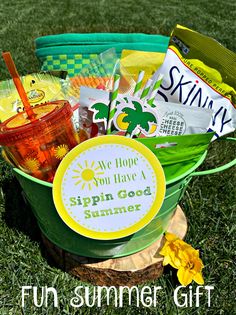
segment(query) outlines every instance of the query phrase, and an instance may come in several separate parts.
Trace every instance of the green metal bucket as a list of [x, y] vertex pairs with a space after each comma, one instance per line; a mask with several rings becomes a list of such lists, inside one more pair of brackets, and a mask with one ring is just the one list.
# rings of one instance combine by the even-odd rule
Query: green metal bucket
[[[125, 256], [141, 250], [150, 245], [161, 236], [168, 226], [169, 221], [189, 182], [193, 176], [214, 173], [225, 169], [236, 164], [235, 160], [219, 168], [210, 171], [200, 172], [194, 172], [197, 168], [205, 159], [208, 142], [199, 143], [194, 147], [196, 143], [196, 138], [189, 139], [187, 136], [183, 136], [183, 142], [178, 144], [181, 149], [179, 153], [175, 151], [175, 147], [168, 149], [169, 155], [166, 160], [160, 153], [159, 160], [163, 167], [166, 177], [166, 195], [162, 206], [156, 217], [145, 227], [141, 230], [134, 234], [124, 238], [110, 241], [103, 241], [86, 238], [72, 231], [60, 218], [55, 208], [52, 197], [52, 185], [34, 178], [15, 168], [15, 174], [23, 189], [26, 197], [29, 202], [36, 217], [40, 228], [42, 232], [50, 241], [68, 252], [89, 257], [108, 258]], [[100, 34], [64, 34], [44, 36], [36, 39], [36, 54], [42, 65], [42, 70], [66, 70], [70, 76], [77, 75], [83, 67], [99, 54], [109, 48], [114, 47], [119, 57], [123, 49], [148, 51], [165, 53], [167, 49], [169, 41], [169, 37], [158, 35], [136, 34], [122, 34], [102, 33]], [[148, 142], [153, 140], [147, 140], [145, 145], [156, 154], [154, 145]], [[160, 141], [166, 141], [165, 138]], [[179, 163], [175, 162], [179, 159]], [[187, 157], [184, 155], [188, 153]]]
[[[74, 254], [88, 257], [103, 258], [115, 258], [125, 256], [139, 251], [147, 247], [162, 236], [168, 225], [169, 221], [175, 210], [178, 203], [182, 197], [187, 185], [193, 176], [212, 174], [226, 169], [236, 164], [236, 159], [223, 166], [210, 170], [199, 172], [194, 172], [203, 162], [207, 153], [206, 151], [191, 168], [176, 178], [167, 181], [166, 186], [166, 195], [162, 206], [156, 217], [145, 227], [136, 233], [127, 237], [115, 240], [103, 241], [86, 238], [78, 234], [72, 230], [62, 221], [57, 212], [54, 205], [52, 195], [52, 184], [39, 180], [26, 174], [18, 169], [14, 169], [15, 174], [34, 213], [41, 231], [51, 242], [64, 250]], [[233, 138], [228, 138], [228, 140], [236, 140]]]

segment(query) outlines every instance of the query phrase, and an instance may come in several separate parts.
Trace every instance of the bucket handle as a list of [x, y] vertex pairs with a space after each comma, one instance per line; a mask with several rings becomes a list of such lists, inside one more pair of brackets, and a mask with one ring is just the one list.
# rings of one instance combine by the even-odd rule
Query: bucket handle
[[[203, 171], [199, 171], [191, 173], [189, 176], [189, 177], [198, 176], [208, 175], [223, 171], [231, 167], [236, 165], [236, 158], [231, 161], [227, 163], [226, 164], [213, 169]], [[236, 138], [226, 137], [227, 138], [220, 139], [218, 140], [235, 141], [236, 141]]]

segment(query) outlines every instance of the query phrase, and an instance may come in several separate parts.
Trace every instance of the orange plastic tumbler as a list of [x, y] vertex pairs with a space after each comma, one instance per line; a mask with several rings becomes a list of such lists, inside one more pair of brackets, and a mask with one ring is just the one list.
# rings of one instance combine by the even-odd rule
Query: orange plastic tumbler
[[57, 168], [64, 156], [74, 147], [79, 143], [79, 138], [74, 127], [72, 120], [73, 111], [68, 101], [56, 101], [33, 107], [33, 110], [36, 115], [35, 121], [31, 122], [25, 112], [22, 112], [17, 114], [1, 124], [0, 125], [0, 145], [2, 145], [7, 155], [13, 163], [26, 173], [45, 181], [52, 182]]

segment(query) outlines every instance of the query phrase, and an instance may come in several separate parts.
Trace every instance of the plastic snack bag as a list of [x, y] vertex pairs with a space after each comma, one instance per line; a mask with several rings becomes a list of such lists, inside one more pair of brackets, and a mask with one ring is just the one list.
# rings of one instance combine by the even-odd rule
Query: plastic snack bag
[[[96, 136], [105, 134], [107, 116], [106, 118], [101, 112], [100, 119], [99, 120], [99, 115], [98, 110], [94, 109], [95, 113], [90, 109], [93, 104], [99, 103], [103, 103], [105, 107], [109, 107], [109, 92], [102, 90], [81, 86], [80, 91], [80, 101], [79, 99], [80, 105], [78, 114], [79, 116], [79, 122], [80, 128], [84, 130], [87, 134], [88, 138], [91, 138]], [[96, 115], [97, 119], [93, 119]]]
[[[121, 79], [119, 89], [120, 93], [132, 93], [135, 83], [134, 81], [125, 68], [122, 66], [114, 48], [112, 48], [103, 52], [95, 58], [91, 60], [90, 64], [84, 66], [78, 75], [70, 79], [72, 89], [74, 94], [70, 96], [70, 102], [75, 109], [74, 114], [74, 122], [77, 129], [84, 130], [88, 137], [93, 137], [100, 134], [104, 134], [104, 128], [101, 123], [92, 123], [92, 113], [88, 110], [88, 106], [91, 101], [91, 99], [96, 100], [100, 93], [96, 94], [96, 89], [98, 90], [111, 91], [113, 86], [113, 81], [114, 75], [118, 73], [121, 75]], [[92, 89], [90, 90], [83, 90], [83, 94], [81, 96], [81, 90], [83, 87]], [[91, 91], [90, 100], [86, 92]], [[75, 106], [80, 102], [80, 110]]]
[[214, 134], [213, 132], [209, 132], [205, 134], [198, 134], [175, 136], [166, 136], [150, 138], [136, 138], [136, 142], [137, 140], [146, 146], [157, 156], [163, 167], [167, 181], [171, 180], [177, 177], [183, 175], [187, 171], [194, 167], [201, 157], [206, 151]]
[[105, 90], [111, 90], [113, 82], [114, 73], [117, 67], [117, 64], [119, 60], [117, 56], [114, 48], [105, 51], [99, 55], [95, 58], [91, 59], [91, 62], [83, 67], [78, 75], [70, 79], [72, 84], [73, 89], [76, 89], [78, 94], [77, 93], [78, 99], [80, 96], [80, 87], [83, 86]]
[[[21, 78], [29, 100], [31, 106], [51, 101], [59, 100], [64, 99], [68, 100], [71, 96], [69, 91], [70, 89], [69, 82], [58, 77], [45, 73], [33, 73], [25, 76]], [[13, 80], [8, 80], [0, 82], [0, 121], [4, 121], [19, 112], [22, 112], [24, 109], [23, 105], [13, 82]]]
[[235, 67], [233, 66], [236, 62], [236, 54], [225, 48], [215, 40], [177, 24], [171, 35], [169, 46], [163, 65], [157, 70], [153, 77], [154, 80], [161, 72], [164, 76], [160, 89], [158, 91], [156, 99], [167, 102], [181, 103], [186, 106], [199, 107], [212, 109], [213, 113], [210, 126], [209, 131], [216, 131], [216, 138], [233, 131], [236, 126], [236, 83], [235, 79], [236, 73]]
[[[135, 81], [137, 81], [138, 77], [138, 75], [141, 70], [144, 71], [143, 86], [147, 81], [163, 63], [165, 57], [165, 53], [157, 52], [142, 51], [132, 50], [124, 50], [126, 49], [122, 50], [121, 58], [120, 62], [122, 67], [126, 69], [126, 70], [129, 74], [129, 79], [130, 77]], [[124, 73], [124, 77], [128, 76]]]
[[135, 83], [134, 79], [130, 74], [125, 65], [121, 62], [116, 53], [115, 48], [111, 48], [103, 52], [95, 58], [93, 58], [89, 64], [84, 66], [78, 75], [70, 79], [74, 91], [77, 91], [77, 96], [79, 99], [80, 93], [80, 87], [83, 86], [110, 91], [112, 90], [113, 85], [113, 81], [114, 75], [119, 73], [121, 75], [121, 79], [119, 89], [119, 93], [132, 93]]

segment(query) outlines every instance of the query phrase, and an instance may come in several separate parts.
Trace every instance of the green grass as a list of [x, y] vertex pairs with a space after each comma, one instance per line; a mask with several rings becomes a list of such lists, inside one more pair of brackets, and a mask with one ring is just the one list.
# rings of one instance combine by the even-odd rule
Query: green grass
[[[205, 265], [204, 272], [205, 284], [215, 286], [212, 296], [212, 307], [208, 309], [204, 298], [199, 308], [177, 308], [173, 301], [173, 290], [178, 284], [175, 271], [170, 268], [165, 268], [165, 274], [158, 280], [145, 284], [152, 286], [162, 286], [163, 290], [158, 297], [158, 306], [149, 308], [129, 306], [126, 295], [123, 308], [115, 309], [113, 305], [107, 306], [76, 309], [69, 307], [69, 302], [73, 294], [74, 288], [80, 285], [90, 285], [81, 282], [59, 269], [47, 258], [40, 240], [40, 234], [30, 209], [24, 204], [19, 186], [12, 176], [11, 170], [4, 162], [0, 161], [1, 179], [0, 177], [1, 193], [0, 208], [1, 214], [0, 223], [0, 268], [0, 315], [11, 315], [25, 314], [29, 315], [40, 314], [147, 314], [231, 314], [235, 308], [235, 243], [236, 173], [234, 168], [215, 175], [196, 178], [192, 180], [181, 203], [188, 219], [188, 231], [186, 240], [201, 252], [201, 256]], [[70, 32], [134, 32], [157, 33], [168, 35], [176, 23], [182, 24], [215, 38], [228, 48], [235, 51], [235, 1], [161, 1], [157, 2], [149, 0], [143, 1], [104, 1], [58, 1], [55, 6], [56, 1], [10, 1], [2, 0], [0, 4], [0, 50], [10, 50], [21, 74], [37, 71], [40, 67], [34, 55], [34, 38], [43, 35]], [[58, 290], [60, 304], [59, 309], [53, 309], [52, 304], [47, 308], [36, 308], [30, 303], [22, 310], [21, 305], [21, 289], [22, 285], [53, 286]], [[209, 169], [225, 163], [235, 157], [236, 146], [230, 143], [219, 142], [212, 144], [207, 159], [202, 168]], [[0, 57], [0, 79], [5, 79], [9, 77]]]

